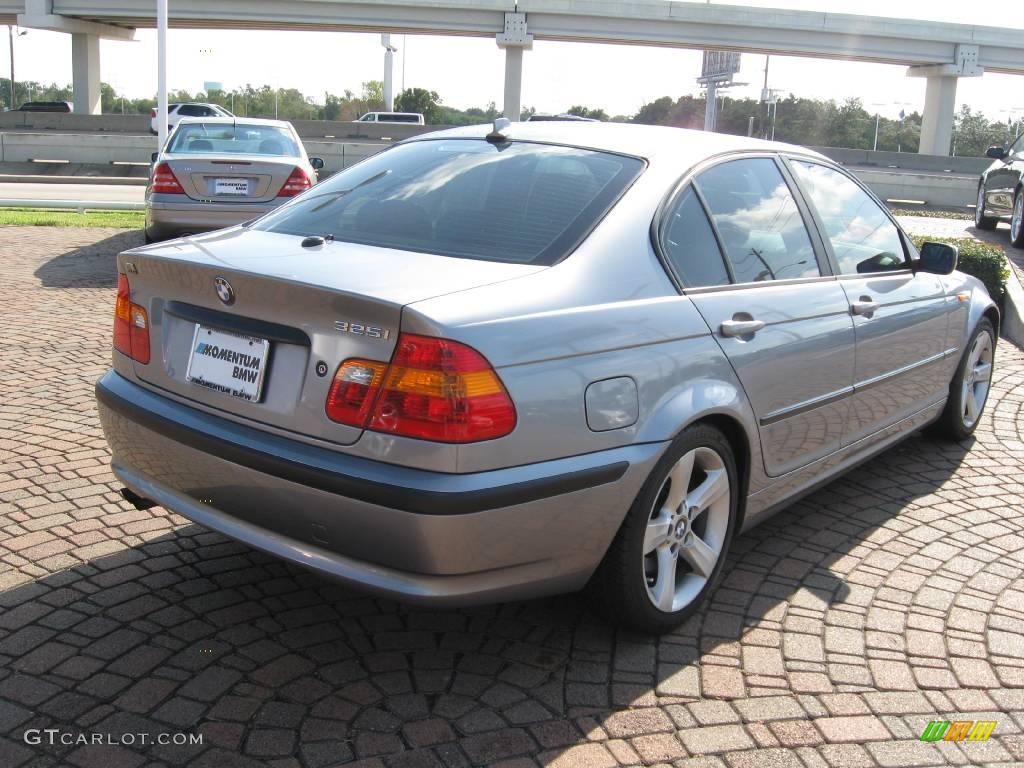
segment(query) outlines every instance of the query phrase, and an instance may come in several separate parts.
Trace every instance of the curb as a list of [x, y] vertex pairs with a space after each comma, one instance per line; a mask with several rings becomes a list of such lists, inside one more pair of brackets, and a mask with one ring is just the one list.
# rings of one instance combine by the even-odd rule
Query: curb
[[1024, 288], [1021, 284], [1015, 264], [1009, 262], [1010, 276], [1007, 281], [1005, 298], [1003, 304], [1003, 315], [1001, 325], [1001, 335], [1023, 349], [1024, 349]]

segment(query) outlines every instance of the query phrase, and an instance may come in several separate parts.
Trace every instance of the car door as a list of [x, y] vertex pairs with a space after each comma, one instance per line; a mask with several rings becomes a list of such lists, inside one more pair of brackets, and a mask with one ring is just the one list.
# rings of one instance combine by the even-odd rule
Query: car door
[[789, 165], [816, 217], [840, 283], [848, 299], [856, 337], [856, 359], [854, 388], [845, 443], [852, 443], [897, 422], [945, 396], [949, 385], [943, 362], [950, 353], [946, 349], [949, 310], [944, 283], [938, 275], [912, 270], [904, 237], [885, 209], [857, 182], [837, 168], [805, 159], [789, 158]]
[[1024, 133], [1011, 146], [1003, 159], [995, 161], [985, 175], [983, 183], [985, 191], [985, 211], [999, 217], [1009, 217], [1012, 213], [1015, 192], [1024, 176]]
[[[725, 160], [697, 174], [691, 191], [679, 197], [671, 214], [687, 225], [665, 229], [668, 248], [682, 249], [691, 266], [678, 268], [683, 287], [712, 330], [737, 375], [758, 421], [765, 472], [776, 477], [839, 449], [847, 416], [848, 398], [852, 392], [854, 332], [844, 292], [829, 271], [821, 246], [815, 246], [805, 224], [804, 214], [788, 183], [783, 166], [773, 155]], [[704, 226], [711, 226], [715, 236], [699, 238], [694, 234]], [[723, 259], [726, 278], [724, 285], [717, 263]]]

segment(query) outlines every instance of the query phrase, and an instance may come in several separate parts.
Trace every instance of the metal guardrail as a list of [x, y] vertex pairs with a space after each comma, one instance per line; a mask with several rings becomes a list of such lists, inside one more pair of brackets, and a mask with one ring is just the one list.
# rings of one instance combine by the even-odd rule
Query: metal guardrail
[[62, 209], [72, 209], [83, 213], [88, 210], [129, 211], [145, 211], [145, 203], [132, 201], [90, 201], [68, 200], [50, 200], [15, 198], [0, 198], [0, 208]]

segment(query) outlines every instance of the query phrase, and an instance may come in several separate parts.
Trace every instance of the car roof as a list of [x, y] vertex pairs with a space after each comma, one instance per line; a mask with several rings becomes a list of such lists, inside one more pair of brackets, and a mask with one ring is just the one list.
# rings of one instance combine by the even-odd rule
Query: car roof
[[[511, 140], [532, 141], [567, 145], [640, 157], [653, 161], [662, 158], [674, 160], [689, 159], [695, 163], [708, 156], [735, 151], [791, 151], [827, 159], [818, 152], [794, 145], [720, 133], [672, 127], [622, 123], [570, 121], [533, 121], [514, 123], [502, 132]], [[494, 129], [491, 124], [462, 127], [422, 134], [405, 140], [409, 142], [441, 138], [484, 138]]]
[[225, 117], [221, 116], [213, 117], [190, 117], [183, 117], [180, 122], [187, 124], [194, 123], [231, 125], [233, 124], [256, 125], [269, 126], [290, 129], [294, 127], [287, 121], [262, 118], [234, 117]]

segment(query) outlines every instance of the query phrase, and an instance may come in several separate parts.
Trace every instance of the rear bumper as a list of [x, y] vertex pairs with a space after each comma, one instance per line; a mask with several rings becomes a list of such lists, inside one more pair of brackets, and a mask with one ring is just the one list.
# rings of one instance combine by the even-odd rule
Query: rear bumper
[[154, 239], [163, 239], [218, 229], [239, 224], [260, 216], [279, 206], [285, 199], [276, 199], [265, 203], [209, 203], [193, 200], [186, 202], [168, 202], [148, 200], [146, 204], [145, 217], [145, 226], [147, 235]]
[[130, 490], [190, 519], [264, 551], [376, 593], [421, 602], [458, 605], [516, 599], [581, 588], [600, 561], [630, 504], [663, 449], [663, 444], [645, 444], [525, 466], [472, 474], [445, 474], [385, 464], [302, 443], [202, 413], [143, 388], [110, 371], [96, 385], [101, 420], [113, 453], [113, 471]]

